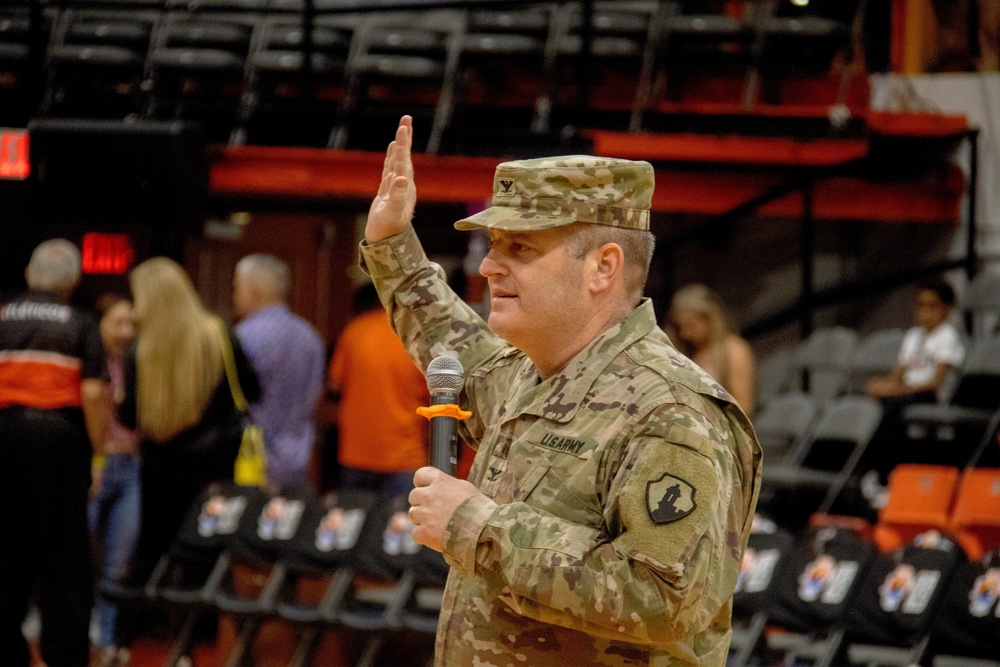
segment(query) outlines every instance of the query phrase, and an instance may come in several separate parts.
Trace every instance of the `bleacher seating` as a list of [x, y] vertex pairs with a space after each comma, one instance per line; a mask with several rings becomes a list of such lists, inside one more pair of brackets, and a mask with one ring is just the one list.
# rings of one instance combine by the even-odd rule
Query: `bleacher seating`
[[[98, 115], [106, 117], [200, 118], [208, 124], [213, 140], [271, 145], [358, 146], [374, 111], [394, 116], [402, 107], [428, 114], [428, 136], [419, 143], [435, 152], [469, 146], [462, 136], [479, 129], [488, 131], [507, 119], [530, 136], [551, 138], [594, 128], [643, 130], [665, 100], [676, 99], [685, 85], [680, 72], [702, 69], [721, 60], [738, 62], [736, 80], [781, 78], [773, 64], [784, 63], [796, 77], [807, 71], [822, 78], [830, 68], [831, 53], [840, 50], [854, 9], [826, 17], [812, 9], [796, 10], [793, 15], [775, 15], [766, 0], [746, 0], [738, 17], [724, 3], [641, 0], [593, 3], [589, 57], [582, 49], [584, 33], [579, 5], [541, 2], [502, 8], [401, 12], [375, 9], [350, 19], [317, 1], [312, 36], [312, 73], [303, 70], [302, 3], [298, 0], [229, 0], [210, 3], [156, 0], [135, 0], [93, 9], [57, 3], [46, 10], [57, 26], [45, 54], [49, 75], [42, 112], [51, 115]], [[19, 76], [27, 62], [26, 11], [0, 14], [4, 71]], [[293, 127], [306, 120], [310, 131], [268, 135], [268, 117]], [[78, 18], [100, 13], [111, 19], [91, 29]], [[358, 23], [380, 27], [355, 31]], [[590, 63], [581, 79], [580, 63]], [[108, 98], [98, 105], [96, 91]]]
[[[581, 8], [573, 3], [566, 4], [557, 18], [559, 23], [554, 45], [555, 61], [551, 82], [552, 118], [549, 125], [556, 130], [570, 123], [583, 121], [587, 127], [606, 129], [626, 129], [638, 94], [643, 63], [655, 46], [659, 3], [642, 0], [594, 2], [591, 26], [591, 58], [583, 72], [586, 91], [581, 90], [580, 65], [583, 37]], [[581, 99], [586, 107], [586, 119], [575, 118]]]
[[52, 40], [46, 56], [47, 84], [40, 111], [44, 115], [79, 117], [122, 118], [140, 111], [138, 105], [140, 89], [143, 79], [147, 53], [160, 19], [160, 12], [108, 9], [68, 8], [62, 12], [53, 30]]
[[629, 127], [635, 132], [645, 128], [657, 129], [655, 119], [650, 118], [662, 102], [677, 102], [683, 99], [698, 99], [700, 92], [692, 89], [697, 82], [706, 80], [706, 73], [712, 81], [728, 80], [730, 84], [727, 101], [735, 104], [741, 101], [742, 83], [750, 68], [750, 49], [752, 42], [751, 21], [765, 3], [755, 1], [742, 16], [734, 16], [725, 11], [724, 2], [708, 3], [686, 2], [669, 4], [664, 13], [654, 55], [644, 63], [643, 82]]
[[345, 73], [355, 33], [362, 21], [361, 15], [335, 15], [316, 17], [312, 31], [311, 69], [304, 69], [303, 45], [305, 36], [301, 16], [278, 15], [265, 17], [247, 64], [246, 85], [240, 105], [239, 118], [230, 140], [231, 145], [255, 144], [260, 145], [321, 145], [327, 141], [345, 91]]
[[844, 392], [848, 394], [863, 394], [866, 382], [873, 377], [886, 374], [896, 366], [904, 333], [903, 329], [893, 328], [875, 331], [860, 340], [854, 353], [850, 358], [846, 381], [842, 384]]
[[1000, 406], [1000, 336], [972, 338], [954, 393], [944, 403], [911, 405], [905, 408], [902, 415], [906, 445], [901, 449], [906, 461], [941, 463], [956, 466], [965, 466], [980, 442], [991, 419]]
[[228, 614], [235, 619], [239, 627], [238, 637], [225, 662], [226, 667], [237, 667], [241, 664], [259, 628], [267, 619], [276, 617], [278, 594], [284, 584], [288, 560], [303, 522], [306, 508], [316, 502], [312, 491], [304, 487], [294, 487], [267, 494], [267, 502], [260, 507], [254, 521], [247, 520], [241, 524], [229, 549], [229, 566], [213, 597], [213, 603], [220, 613]]
[[931, 627], [956, 569], [966, 556], [954, 542], [934, 530], [915, 536], [909, 543], [892, 551], [882, 553], [876, 558], [853, 599], [844, 622], [844, 637], [842, 645], [835, 655], [846, 656], [851, 664], [872, 664], [905, 666], [924, 663], [929, 648]]
[[971, 320], [971, 332], [974, 337], [979, 337], [993, 335], [1000, 335], [1000, 273], [996, 272], [985, 271], [980, 273], [969, 283], [967, 292], [960, 302], [961, 309]]
[[817, 423], [784, 459], [765, 466], [763, 470], [760, 509], [781, 520], [786, 525], [795, 529], [805, 524], [810, 514], [819, 511], [825, 512], [831, 509], [850, 479], [855, 474], [857, 466], [877, 427], [882, 411], [878, 403], [864, 396], [845, 396], [828, 402], [824, 407]]
[[[378, 150], [384, 146], [383, 136], [389, 135], [402, 114], [408, 113], [423, 117], [425, 122], [416, 124], [415, 151], [437, 153], [452, 113], [462, 38], [465, 27], [465, 13], [443, 10], [434, 12], [394, 12], [370, 14], [360, 29], [352, 56], [346, 64], [347, 89], [342, 100], [337, 125], [329, 138], [329, 147], [339, 149], [351, 147]], [[376, 137], [376, 144], [369, 143]]]
[[802, 389], [819, 400], [824, 401], [836, 396], [842, 389], [858, 343], [858, 333], [851, 328], [838, 326], [817, 329], [804, 341], [798, 347], [795, 360], [796, 367], [801, 377]]
[[815, 422], [819, 408], [817, 401], [812, 397], [802, 392], [785, 392], [772, 397], [754, 419], [755, 431], [767, 461], [771, 463], [778, 463], [800, 442], [806, 438]]
[[193, 15], [183, 11], [168, 11], [162, 19], [162, 26], [156, 31], [146, 63], [146, 79], [143, 84], [143, 114], [145, 118], [168, 119], [198, 119], [203, 122], [208, 137], [217, 142], [226, 142], [236, 122], [239, 105], [244, 93], [247, 61], [260, 21], [260, 16], [243, 12], [216, 12]]
[[505, 8], [501, 10], [475, 9], [469, 12], [461, 48], [451, 144], [460, 154], [471, 154], [516, 142], [521, 143], [548, 130], [552, 104], [549, 86], [555, 64], [554, 4], [541, 3], [534, 6]]
[[909, 464], [902, 464], [895, 467], [890, 474], [887, 503], [879, 512], [878, 524], [875, 529], [875, 539], [882, 550], [895, 549], [919, 534], [930, 530], [947, 531], [950, 525], [950, 513], [959, 477], [959, 469], [948, 466]]
[[[43, 62], [45, 46], [48, 42], [53, 21], [58, 15], [53, 8], [42, 8], [30, 2], [12, 0], [0, 4], [0, 96], [3, 100], [0, 110], [0, 127], [24, 127], [37, 112], [45, 86], [37, 69], [39, 63]], [[37, 11], [37, 22], [33, 24], [32, 19], [33, 6]], [[36, 52], [32, 53], [33, 40]]]
[[756, 367], [756, 374], [757, 378], [755, 392], [756, 404], [758, 412], [765, 407], [772, 398], [777, 396], [790, 385], [795, 352], [794, 345], [784, 345], [758, 359]]

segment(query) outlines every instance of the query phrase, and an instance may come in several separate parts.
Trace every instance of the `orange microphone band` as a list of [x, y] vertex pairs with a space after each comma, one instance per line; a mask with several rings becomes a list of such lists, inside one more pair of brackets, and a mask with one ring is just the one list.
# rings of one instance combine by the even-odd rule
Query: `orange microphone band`
[[460, 409], [458, 405], [452, 404], [439, 404], [427, 407], [418, 407], [416, 410], [417, 414], [424, 417], [429, 420], [436, 417], [451, 417], [460, 420], [465, 420], [472, 416], [472, 412]]

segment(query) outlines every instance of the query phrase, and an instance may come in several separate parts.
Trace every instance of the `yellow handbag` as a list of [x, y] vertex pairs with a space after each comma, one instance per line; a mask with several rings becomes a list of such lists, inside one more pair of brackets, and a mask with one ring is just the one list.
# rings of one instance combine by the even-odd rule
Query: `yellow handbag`
[[[249, 424], [244, 427], [239, 451], [234, 466], [234, 480], [237, 484], [245, 486], [266, 486], [266, 456], [262, 429], [258, 425]], [[222, 349], [227, 378], [235, 407], [245, 415], [248, 410], [248, 403], [240, 385], [231, 343], [225, 326], [220, 320], [216, 320]]]

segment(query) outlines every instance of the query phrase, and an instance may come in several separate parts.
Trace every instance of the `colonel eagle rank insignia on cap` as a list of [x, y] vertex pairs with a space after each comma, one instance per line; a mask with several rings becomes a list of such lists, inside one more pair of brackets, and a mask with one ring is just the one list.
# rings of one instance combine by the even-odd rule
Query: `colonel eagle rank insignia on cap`
[[457, 229], [494, 228], [509, 231], [535, 231], [566, 225], [576, 221], [642, 230], [649, 230], [651, 201], [654, 188], [654, 172], [649, 162], [580, 155], [573, 155], [504, 162], [497, 166], [494, 179], [492, 207], [454, 223]]

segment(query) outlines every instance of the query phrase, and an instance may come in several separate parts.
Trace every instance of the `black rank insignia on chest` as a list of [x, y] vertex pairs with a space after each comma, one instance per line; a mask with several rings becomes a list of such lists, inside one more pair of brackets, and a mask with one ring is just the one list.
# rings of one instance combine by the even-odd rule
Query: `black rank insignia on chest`
[[647, 482], [647, 490], [646, 494], [647, 510], [652, 521], [656, 524], [664, 524], [679, 520], [691, 514], [696, 507], [695, 497], [696, 489], [687, 482], [678, 477], [665, 473], [656, 480]]

